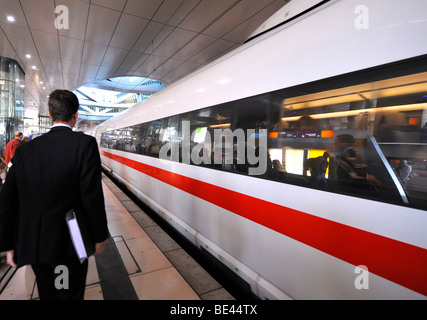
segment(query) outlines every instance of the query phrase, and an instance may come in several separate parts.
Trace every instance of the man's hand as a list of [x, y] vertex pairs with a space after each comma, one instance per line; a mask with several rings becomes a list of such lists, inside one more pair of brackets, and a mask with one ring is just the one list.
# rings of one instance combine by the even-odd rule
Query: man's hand
[[15, 267], [16, 267], [16, 265], [14, 261], [14, 250], [11, 250], [6, 252], [7, 262], [10, 266]]
[[96, 243], [95, 246], [95, 251], [93, 255], [94, 255], [94, 256], [102, 253], [105, 249], [108, 242], [108, 240], [107, 238], [104, 242]]

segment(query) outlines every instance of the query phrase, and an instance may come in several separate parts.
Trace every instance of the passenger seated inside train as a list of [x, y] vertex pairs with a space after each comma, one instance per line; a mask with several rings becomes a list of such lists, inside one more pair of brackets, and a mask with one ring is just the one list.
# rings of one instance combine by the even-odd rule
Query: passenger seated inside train
[[272, 167], [273, 165], [272, 172], [272, 179], [280, 181], [286, 181], [286, 171], [284, 167], [280, 161], [276, 159], [272, 161]]
[[409, 165], [407, 160], [400, 160], [397, 167], [396, 166], [395, 171], [400, 179], [405, 186], [409, 180], [415, 176], [414, 170], [413, 169], [411, 165]]
[[358, 152], [353, 149], [354, 137], [349, 134], [341, 134], [336, 137], [334, 146], [335, 148], [335, 156], [332, 162], [330, 160], [331, 170], [335, 170], [337, 180], [340, 187], [347, 187], [378, 191], [378, 189], [381, 183], [372, 173], [370, 173], [368, 168], [358, 153]]
[[326, 172], [329, 164], [328, 159], [331, 155], [327, 152], [324, 152], [322, 156], [320, 156], [313, 158], [306, 159], [304, 163], [304, 170], [309, 170], [310, 174], [309, 185], [313, 187], [322, 189], [327, 187]]

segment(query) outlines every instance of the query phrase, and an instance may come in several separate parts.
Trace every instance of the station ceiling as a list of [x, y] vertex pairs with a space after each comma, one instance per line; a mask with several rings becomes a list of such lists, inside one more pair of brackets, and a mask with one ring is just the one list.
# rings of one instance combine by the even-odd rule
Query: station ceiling
[[240, 45], [262, 23], [290, 0], [0, 0], [0, 55], [16, 60], [25, 71], [25, 109], [37, 109], [41, 115], [47, 115], [47, 97], [49, 93], [58, 88], [74, 90], [81, 86], [95, 83], [95, 81], [122, 76], [146, 77], [162, 81], [166, 85], [171, 84]]

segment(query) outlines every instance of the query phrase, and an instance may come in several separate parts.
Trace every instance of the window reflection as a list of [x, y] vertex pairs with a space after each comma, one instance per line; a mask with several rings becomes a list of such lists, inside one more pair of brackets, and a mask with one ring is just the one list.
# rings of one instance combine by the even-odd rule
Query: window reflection
[[[214, 153], [218, 141], [214, 141], [215, 130], [230, 130], [234, 133], [241, 129], [246, 135], [252, 129], [254, 138], [263, 130], [267, 130], [268, 141], [266, 154], [267, 171], [257, 177], [333, 192], [344, 193], [388, 202], [413, 205], [427, 208], [427, 72], [306, 94], [315, 91], [312, 86], [302, 86], [244, 99], [175, 116], [104, 133], [101, 142], [102, 147], [159, 158], [161, 147], [168, 143], [172, 146], [167, 154], [174, 161], [242, 174], [248, 174], [249, 163], [247, 157], [248, 148], [257, 148], [257, 144], [249, 139], [244, 140], [246, 155], [238, 152], [237, 134], [232, 140], [221, 142], [221, 152]], [[198, 157], [190, 157], [182, 152], [188, 140], [190, 153], [197, 153]], [[342, 85], [338, 80], [329, 87]]]
[[[426, 207], [425, 196], [427, 192], [427, 150], [426, 146], [427, 120], [427, 72], [413, 75], [309, 94], [283, 98], [283, 112], [281, 120], [282, 134], [289, 138], [306, 137], [308, 133], [319, 139], [323, 131], [330, 130], [336, 137], [340, 130], [353, 130], [365, 134], [366, 138], [356, 138], [351, 145], [347, 146], [347, 155], [330, 145], [324, 151], [336, 156], [330, 158], [328, 171], [325, 175], [328, 187], [337, 184], [342, 192], [348, 187], [353, 189], [357, 186], [359, 190], [350, 190], [352, 194], [372, 194], [376, 197], [384, 197], [389, 188], [388, 183], [395, 185], [399, 195], [408, 194], [412, 203]], [[307, 140], [304, 146], [294, 147], [283, 141], [283, 166], [287, 172], [304, 176], [311, 176], [312, 169], [302, 168], [302, 161], [307, 164], [307, 160], [318, 158], [309, 155], [312, 147]], [[370, 167], [362, 162], [363, 157], [370, 163]], [[374, 156], [378, 154], [385, 157], [385, 161]], [[382, 179], [377, 179], [372, 171], [376, 172]], [[338, 169], [333, 168], [338, 157]], [[343, 168], [352, 173], [344, 175]], [[350, 152], [356, 145], [359, 150]], [[384, 166], [377, 166], [380, 162], [385, 162]], [[374, 148], [367, 148], [371, 143]], [[390, 174], [383, 174], [383, 169]], [[285, 157], [291, 157], [291, 162]], [[391, 175], [391, 180], [386, 178]], [[276, 150], [275, 154], [281, 154]], [[308, 179], [313, 182], [313, 178]]]

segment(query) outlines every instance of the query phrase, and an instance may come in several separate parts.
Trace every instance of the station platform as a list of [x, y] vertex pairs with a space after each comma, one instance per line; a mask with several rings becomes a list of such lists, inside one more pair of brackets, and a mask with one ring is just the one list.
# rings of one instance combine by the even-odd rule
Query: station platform
[[[103, 186], [109, 230], [111, 237], [106, 249], [101, 255], [89, 258], [89, 268], [86, 283], [85, 300], [235, 300], [233, 296], [226, 290], [162, 229], [107, 177], [103, 175]], [[38, 295], [34, 276], [31, 266], [25, 266], [18, 269], [10, 268], [3, 259], [0, 268], [0, 290], [4, 288], [0, 295], [0, 300], [38, 300]]]

